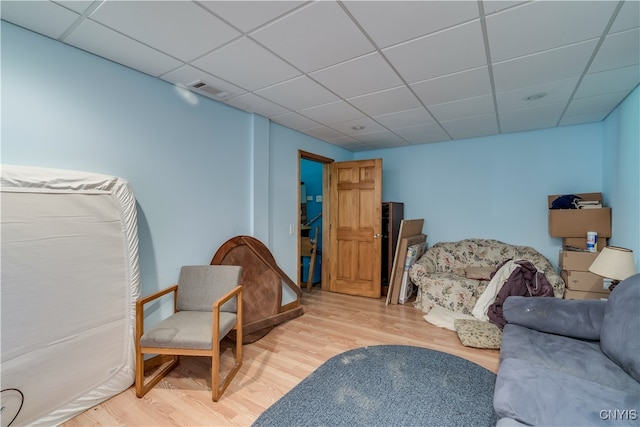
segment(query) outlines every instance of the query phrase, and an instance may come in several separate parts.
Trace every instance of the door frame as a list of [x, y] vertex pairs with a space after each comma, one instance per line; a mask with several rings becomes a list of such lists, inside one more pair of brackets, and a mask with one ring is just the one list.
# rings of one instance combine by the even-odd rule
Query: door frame
[[[300, 208], [301, 200], [301, 195], [299, 182], [301, 181], [301, 172], [300, 165], [302, 159], [318, 162], [323, 164], [322, 175], [323, 207], [322, 205], [323, 227], [321, 245], [323, 249], [323, 253], [329, 253], [330, 249], [328, 234], [330, 224], [328, 223], [330, 202], [328, 197], [329, 191], [329, 175], [328, 166], [336, 160], [323, 156], [302, 150], [298, 150], [298, 161], [297, 163], [298, 171], [297, 175], [298, 179], [298, 187], [297, 223], [299, 228], [301, 221], [301, 212]], [[325, 279], [329, 273], [328, 264], [321, 261], [321, 289], [325, 290]], [[301, 256], [300, 250], [301, 236], [300, 229], [298, 229], [297, 236], [297, 263], [296, 261], [298, 275], [300, 270]], [[300, 281], [298, 277], [297, 283], [301, 286]]]

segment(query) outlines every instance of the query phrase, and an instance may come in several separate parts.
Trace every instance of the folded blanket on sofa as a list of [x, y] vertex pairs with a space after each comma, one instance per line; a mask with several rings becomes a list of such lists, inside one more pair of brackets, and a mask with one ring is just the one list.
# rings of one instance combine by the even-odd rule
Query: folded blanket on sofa
[[514, 270], [521, 266], [513, 260], [508, 260], [501, 265], [494, 273], [484, 292], [480, 296], [476, 302], [472, 311], [472, 315], [479, 320], [489, 321], [488, 312], [490, 306], [494, 303], [499, 291], [501, 290], [504, 284], [509, 278]]

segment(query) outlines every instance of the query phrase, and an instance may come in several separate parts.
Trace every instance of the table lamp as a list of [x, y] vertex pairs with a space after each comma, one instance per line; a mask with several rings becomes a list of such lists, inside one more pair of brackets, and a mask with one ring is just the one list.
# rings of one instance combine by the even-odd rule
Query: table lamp
[[619, 282], [627, 278], [635, 273], [635, 264], [632, 250], [624, 248], [612, 246], [605, 246], [589, 268], [589, 271], [597, 275], [607, 278], [612, 279], [612, 284], [608, 287], [611, 292]]

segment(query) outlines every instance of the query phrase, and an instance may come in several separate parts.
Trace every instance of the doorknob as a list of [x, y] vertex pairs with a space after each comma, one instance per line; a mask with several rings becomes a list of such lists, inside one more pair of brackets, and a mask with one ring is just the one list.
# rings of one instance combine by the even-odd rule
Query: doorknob
[[381, 233], [377, 233], [373, 235], [374, 239], [379, 239], [383, 236], [382, 235]]

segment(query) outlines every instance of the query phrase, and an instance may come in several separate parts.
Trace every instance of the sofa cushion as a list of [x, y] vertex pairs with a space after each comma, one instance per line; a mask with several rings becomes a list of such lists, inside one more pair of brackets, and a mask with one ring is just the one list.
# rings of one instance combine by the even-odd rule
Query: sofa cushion
[[526, 425], [549, 426], [631, 425], [637, 425], [640, 412], [640, 394], [631, 393], [544, 367], [532, 366], [528, 361], [519, 359], [508, 359], [501, 363], [495, 386], [494, 399], [494, 409], [499, 417], [512, 419]]
[[640, 316], [637, 311], [640, 306], [640, 274], [636, 274], [620, 283], [611, 293], [606, 304], [601, 334], [600, 346], [606, 355], [637, 381], [640, 381]]
[[479, 320], [459, 319], [454, 319], [454, 327], [462, 345], [469, 347], [489, 349], [500, 349], [501, 344], [502, 332], [497, 326], [489, 322]]
[[640, 395], [640, 384], [632, 378], [619, 366], [603, 354], [597, 341], [581, 340], [537, 331], [512, 324], [507, 324], [503, 331], [500, 358], [501, 362], [511, 359], [517, 359], [525, 361], [527, 365], [548, 368], [560, 374], [561, 373], [620, 390]]
[[491, 275], [496, 271], [496, 267], [486, 267], [471, 266], [464, 268], [465, 277], [472, 279], [481, 280], [485, 280], [487, 281], [491, 279]]
[[470, 315], [478, 296], [478, 292], [484, 291], [488, 282], [484, 282], [473, 279], [469, 279], [452, 272], [438, 272], [429, 274], [429, 286], [420, 293], [416, 304], [423, 312], [428, 312], [434, 304], [447, 309], [457, 312]]

